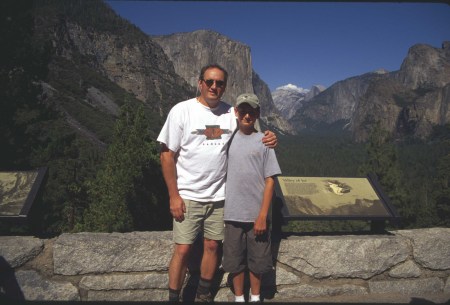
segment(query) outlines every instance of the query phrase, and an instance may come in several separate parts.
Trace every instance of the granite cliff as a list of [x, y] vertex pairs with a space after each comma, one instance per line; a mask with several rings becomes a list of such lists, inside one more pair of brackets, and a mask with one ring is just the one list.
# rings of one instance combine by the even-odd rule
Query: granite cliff
[[271, 93], [274, 101], [275, 105], [282, 115], [282, 116], [288, 120], [292, 118], [296, 114], [297, 110], [304, 108], [307, 102], [320, 93], [326, 89], [324, 86], [319, 85], [315, 85], [308, 89], [300, 88], [291, 84], [290, 84], [276, 88], [276, 90]]
[[294, 133], [293, 129], [290, 125], [280, 114], [274, 104], [268, 87], [252, 68], [250, 47], [242, 43], [233, 40], [216, 32], [205, 30], [198, 30], [198, 31], [159, 36], [151, 36], [156, 42], [160, 44], [166, 54], [173, 63], [176, 73], [183, 77], [191, 86], [196, 87], [199, 76], [198, 74], [202, 66], [213, 63], [219, 64], [225, 68], [229, 74], [228, 82], [226, 91], [224, 95], [224, 100], [233, 105], [238, 95], [247, 92], [253, 92], [259, 97], [261, 104], [262, 111], [261, 116], [263, 123], [281, 132]]
[[143, 103], [147, 112], [151, 115], [154, 133], [158, 131], [167, 112], [174, 104], [195, 94], [195, 89], [176, 73], [172, 63], [158, 44], [137, 28], [115, 14], [113, 10], [101, 0], [89, 1], [36, 1], [34, 13], [36, 42], [49, 45], [50, 58], [48, 79], [43, 80], [44, 98], [48, 103], [53, 103], [64, 114], [69, 124], [77, 130], [108, 143], [108, 136], [103, 136], [98, 124], [105, 125], [104, 130], [110, 130], [117, 114], [117, 108], [127, 100], [131, 100], [136, 104]]
[[[300, 106], [296, 112], [285, 116], [276, 108], [269, 88], [252, 68], [250, 47], [215, 32], [205, 30], [161, 36], [149, 36], [119, 16], [103, 1], [42, 1], [36, 1], [35, 23], [36, 40], [50, 45], [51, 55], [48, 79], [43, 81], [45, 92], [44, 99], [55, 104], [67, 118], [68, 123], [77, 130], [82, 131], [97, 143], [108, 142], [108, 134], [104, 130], [110, 130], [119, 107], [127, 99], [143, 104], [151, 115], [154, 133], [158, 131], [169, 109], [177, 102], [195, 96], [198, 74], [201, 67], [209, 63], [219, 63], [229, 71], [229, 82], [224, 99], [232, 104], [238, 95], [244, 92], [254, 92], [260, 98], [262, 106], [261, 123], [282, 133], [294, 134], [304, 129], [315, 130], [345, 130], [351, 132], [355, 141], [365, 141], [374, 124], [379, 124], [397, 138], [411, 137], [426, 138], [435, 125], [447, 124], [450, 120], [450, 42], [444, 42], [441, 49], [421, 44], [411, 47], [399, 71], [389, 72], [382, 70], [365, 74], [340, 81], [314, 96]], [[104, 125], [103, 130], [98, 129], [99, 121]]]
[[305, 129], [325, 129], [338, 126], [342, 129], [350, 131], [356, 141], [365, 141], [375, 124], [379, 124], [395, 138], [413, 137], [420, 138], [425, 138], [431, 133], [433, 126], [446, 124], [450, 122], [450, 113], [449, 109], [450, 99], [450, 42], [444, 42], [441, 49], [422, 44], [411, 47], [399, 70], [392, 72], [381, 70], [350, 78], [336, 83], [313, 98], [293, 116], [290, 121], [298, 130]]
[[[86, 120], [87, 117], [96, 117], [95, 121], [112, 122], [118, 111], [118, 107], [127, 99], [132, 99], [145, 105], [149, 112], [153, 113], [154, 131], [157, 132], [170, 108], [178, 102], [195, 96], [199, 71], [202, 66], [211, 63], [219, 63], [229, 71], [229, 81], [224, 99], [232, 105], [237, 96], [244, 92], [255, 92], [262, 101], [262, 122], [275, 130], [291, 132], [292, 128], [279, 114], [274, 106], [268, 86], [252, 70], [250, 48], [242, 43], [232, 40], [218, 33], [203, 30], [157, 37], [150, 37], [128, 22], [115, 14], [109, 6], [101, 0], [87, 2], [73, 1], [37, 1], [35, 13], [35, 29], [37, 40], [46, 41], [52, 46], [49, 78], [43, 82], [47, 102], [54, 102], [64, 115], [71, 126], [87, 135], [97, 143], [108, 142], [107, 136], [97, 136], [102, 132]], [[75, 84], [79, 84], [75, 91], [71, 88]]]

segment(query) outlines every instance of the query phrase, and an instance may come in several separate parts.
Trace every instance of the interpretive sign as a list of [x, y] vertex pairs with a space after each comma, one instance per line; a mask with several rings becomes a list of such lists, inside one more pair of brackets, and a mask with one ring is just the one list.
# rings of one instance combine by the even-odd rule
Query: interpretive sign
[[47, 168], [42, 168], [32, 171], [0, 172], [0, 220], [21, 220], [21, 218], [26, 219], [36, 198], [47, 171]]
[[281, 210], [282, 214], [285, 219], [316, 219], [320, 220], [331, 219], [349, 219], [386, 220], [398, 217], [396, 211], [390, 204], [387, 198], [382, 192], [374, 177], [369, 175], [365, 178], [309, 177], [295, 177], [277, 176], [276, 187], [276, 196], [282, 200], [283, 204]]

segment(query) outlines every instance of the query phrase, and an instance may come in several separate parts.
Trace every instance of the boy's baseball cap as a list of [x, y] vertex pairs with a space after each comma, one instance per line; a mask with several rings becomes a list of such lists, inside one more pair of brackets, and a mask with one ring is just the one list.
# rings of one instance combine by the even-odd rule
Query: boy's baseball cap
[[253, 108], [257, 108], [260, 107], [259, 101], [258, 97], [254, 94], [250, 93], [246, 93], [239, 95], [237, 98], [236, 105], [234, 106], [238, 107], [240, 104], [247, 103]]

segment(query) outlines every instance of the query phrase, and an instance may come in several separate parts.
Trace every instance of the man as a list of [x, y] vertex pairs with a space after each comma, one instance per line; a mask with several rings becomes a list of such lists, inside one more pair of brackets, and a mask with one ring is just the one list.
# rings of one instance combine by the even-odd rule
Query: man
[[[224, 230], [223, 217], [223, 210], [225, 194], [225, 182], [227, 162], [227, 144], [236, 126], [236, 119], [231, 106], [220, 100], [226, 88], [228, 75], [226, 70], [218, 65], [209, 65], [202, 68], [198, 82], [200, 96], [177, 104], [172, 108], [157, 140], [162, 144], [160, 156], [162, 169], [170, 200], [170, 209], [173, 219], [173, 229], [175, 246], [173, 255], [169, 266], [169, 301], [178, 301], [187, 267], [187, 262], [194, 242], [199, 232], [203, 229], [203, 255], [200, 267], [200, 279], [195, 301], [212, 301], [212, 295], [210, 291], [211, 283], [219, 262], [219, 252]], [[276, 145], [276, 136], [270, 132], [266, 132], [267, 136], [262, 140], [272, 147]]]

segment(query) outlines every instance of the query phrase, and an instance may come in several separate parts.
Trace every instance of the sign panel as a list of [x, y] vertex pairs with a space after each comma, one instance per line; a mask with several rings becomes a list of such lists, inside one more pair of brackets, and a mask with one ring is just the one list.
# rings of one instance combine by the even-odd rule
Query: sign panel
[[331, 219], [390, 219], [398, 216], [395, 211], [379, 188], [378, 183], [369, 177], [364, 178], [316, 177], [295, 177], [277, 176], [276, 196], [283, 201], [282, 213], [285, 218]]
[[27, 217], [30, 210], [46, 174], [47, 170], [45, 167], [37, 170], [31, 171], [0, 172], [0, 219], [23, 217], [23, 218]]

